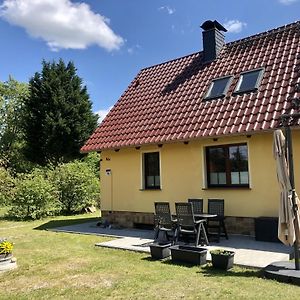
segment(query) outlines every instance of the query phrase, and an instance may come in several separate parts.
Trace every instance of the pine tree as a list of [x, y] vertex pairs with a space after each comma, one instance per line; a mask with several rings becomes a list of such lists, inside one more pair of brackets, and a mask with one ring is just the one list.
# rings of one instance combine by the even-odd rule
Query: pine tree
[[76, 73], [76, 69], [73, 63], [69, 62], [67, 66], [61, 58], [58, 63], [42, 61], [42, 73], [36, 72], [29, 82], [30, 96], [25, 103], [26, 115], [24, 123], [24, 129], [27, 143], [26, 156], [31, 161], [43, 165], [49, 162], [56, 163], [60, 161], [65, 162], [80, 157], [79, 151], [84, 142], [94, 130], [97, 124], [97, 117], [92, 111], [92, 105], [86, 87], [82, 85], [82, 80]]

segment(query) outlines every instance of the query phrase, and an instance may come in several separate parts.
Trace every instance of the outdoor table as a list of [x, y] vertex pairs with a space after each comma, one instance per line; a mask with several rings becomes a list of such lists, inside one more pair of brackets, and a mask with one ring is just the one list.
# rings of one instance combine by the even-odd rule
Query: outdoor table
[[204, 226], [206, 233], [207, 237], [209, 238], [209, 234], [207, 226], [207, 221], [208, 219], [217, 217], [217, 215], [215, 214], [201, 213], [203, 214], [194, 214], [195, 220], [204, 220], [202, 219], [207, 220], [204, 222]]
[[218, 217], [216, 216], [218, 215], [214, 214], [203, 213], [201, 214], [194, 214], [194, 217], [197, 219], [206, 219]]

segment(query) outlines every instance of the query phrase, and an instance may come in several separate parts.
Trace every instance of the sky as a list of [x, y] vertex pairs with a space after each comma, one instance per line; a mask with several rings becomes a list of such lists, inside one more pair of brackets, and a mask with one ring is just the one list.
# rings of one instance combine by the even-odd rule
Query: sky
[[0, 81], [6, 81], [10, 75], [19, 81], [28, 82], [35, 72], [40, 72], [42, 60], [50, 61], [62, 59], [66, 62], [73, 61], [83, 82], [87, 87], [93, 106], [93, 111], [99, 113], [101, 119], [121, 96], [140, 69], [202, 50], [202, 35], [200, 25], [207, 20], [216, 20], [228, 30], [225, 37], [226, 43], [300, 20], [300, 0], [184, 0], [153, 0], [149, 1], [129, 0], [0, 0], [0, 35], [1, 39], [0, 72]]

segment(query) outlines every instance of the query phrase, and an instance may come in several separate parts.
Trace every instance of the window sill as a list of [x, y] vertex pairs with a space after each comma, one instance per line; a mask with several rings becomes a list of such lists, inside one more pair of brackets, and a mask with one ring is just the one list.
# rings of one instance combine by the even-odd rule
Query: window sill
[[252, 190], [252, 188], [248, 186], [249, 187], [243, 186], [229, 186], [225, 187], [224, 186], [220, 187], [203, 187], [202, 190], [222, 190], [220, 189], [227, 190], [235, 190], [233, 189], [240, 190]]
[[143, 189], [139, 189], [139, 191], [161, 191], [162, 189], [161, 188], [157, 188], [149, 189], [141, 188]]

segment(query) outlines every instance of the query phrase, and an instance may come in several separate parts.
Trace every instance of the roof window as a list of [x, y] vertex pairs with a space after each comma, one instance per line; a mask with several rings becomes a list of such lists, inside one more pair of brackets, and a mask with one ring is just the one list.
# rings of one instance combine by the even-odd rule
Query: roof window
[[238, 83], [235, 90], [235, 93], [242, 93], [244, 92], [257, 90], [261, 81], [263, 73], [263, 69], [256, 69], [258, 70], [253, 70], [241, 73]]
[[226, 93], [229, 87], [232, 77], [233, 76], [225, 76], [227, 77], [223, 77], [216, 79], [214, 79], [211, 84], [205, 97], [205, 99], [209, 99], [221, 97], [225, 96]]

